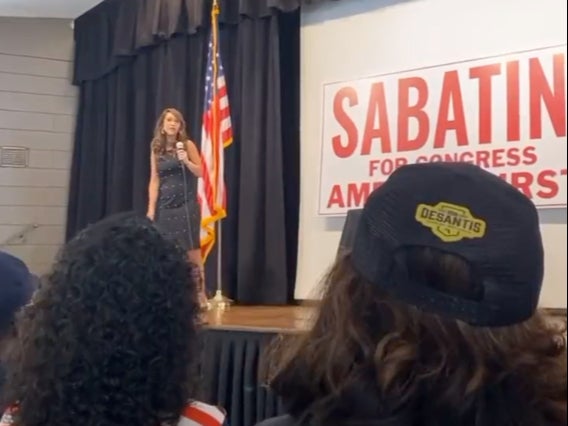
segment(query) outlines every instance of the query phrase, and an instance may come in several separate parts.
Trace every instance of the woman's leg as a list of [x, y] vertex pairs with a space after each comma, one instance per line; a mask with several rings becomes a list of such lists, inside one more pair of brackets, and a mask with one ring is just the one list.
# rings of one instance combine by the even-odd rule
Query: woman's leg
[[200, 277], [201, 277], [199, 286], [198, 287], [198, 298], [200, 304], [202, 308], [207, 308], [208, 302], [205, 286], [205, 276], [203, 263], [200, 249], [193, 249], [188, 251], [188, 257], [189, 261], [199, 267]]

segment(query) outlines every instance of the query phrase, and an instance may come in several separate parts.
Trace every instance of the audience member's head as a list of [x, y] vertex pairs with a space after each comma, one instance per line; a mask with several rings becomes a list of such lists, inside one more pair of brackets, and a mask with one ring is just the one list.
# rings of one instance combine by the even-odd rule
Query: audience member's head
[[351, 253], [337, 260], [325, 280], [325, 293], [312, 329], [281, 355], [271, 384], [296, 418], [312, 418], [310, 425], [333, 425], [346, 418], [375, 419], [404, 415], [417, 420], [416, 425], [553, 425], [566, 423], [566, 347], [562, 329], [549, 323], [537, 308], [543, 277], [543, 250], [536, 208], [528, 198], [499, 178], [472, 165], [439, 163], [407, 166], [396, 171], [385, 184], [372, 193], [365, 206]]
[[30, 272], [28, 268], [23, 261], [5, 252], [0, 251], [0, 343], [11, 330], [15, 315], [18, 310], [29, 302], [36, 287], [37, 280]]
[[6, 402], [17, 402], [17, 426], [46, 426], [80, 424], [96, 426], [175, 424], [193, 391], [195, 354], [198, 350], [197, 323], [199, 308], [196, 298], [195, 283], [191, 281], [185, 254], [172, 243], [162, 237], [149, 220], [126, 214], [108, 218], [84, 230], [63, 248], [53, 268], [36, 294], [32, 304], [25, 308], [18, 319], [16, 348], [10, 358]]
[[[0, 251], [0, 399], [1, 401], [4, 386], [5, 376], [5, 370], [2, 361], [6, 348], [14, 337], [14, 323], [16, 312], [29, 302], [37, 285], [37, 278], [31, 274], [24, 262], [17, 258], [5, 252]], [[0, 400], [0, 413], [3, 407]]]

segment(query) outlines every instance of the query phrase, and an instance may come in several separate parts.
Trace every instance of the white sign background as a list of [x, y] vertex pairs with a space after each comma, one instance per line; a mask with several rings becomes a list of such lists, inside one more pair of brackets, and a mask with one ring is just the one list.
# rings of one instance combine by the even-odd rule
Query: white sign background
[[[567, 201], [566, 171], [567, 165], [566, 128], [566, 45], [562, 45], [431, 67], [356, 80], [324, 84], [323, 93], [323, 117], [320, 165], [319, 216], [342, 216], [350, 209], [361, 207], [370, 191], [388, 178], [394, 169], [404, 164], [433, 161], [466, 161], [475, 163], [502, 177], [525, 192], [539, 208], [555, 208], [566, 207]], [[423, 147], [414, 151], [397, 152], [397, 138], [399, 97], [398, 88], [400, 80], [411, 77], [420, 77], [427, 83], [428, 99], [423, 110], [428, 116], [429, 128], [428, 137]], [[459, 147], [455, 130], [445, 131], [444, 147], [435, 148], [434, 143], [444, 79], [448, 72], [458, 72], [468, 145]], [[530, 82], [529, 64], [532, 59], [539, 63], [552, 96], [561, 96], [554, 89], [561, 87], [564, 124], [558, 136], [545, 102], [540, 98], [542, 137], [531, 139], [530, 116], [535, 111], [530, 101]], [[383, 152], [381, 138], [372, 139], [369, 153], [361, 154], [372, 86], [381, 81], [383, 85], [390, 138], [391, 152]], [[501, 72], [491, 78], [491, 143], [479, 143], [480, 114], [480, 79], [470, 77], [471, 68], [496, 64]], [[511, 61], [518, 61], [520, 139], [516, 141], [507, 141], [507, 64]], [[348, 134], [335, 117], [334, 108], [338, 91], [351, 87], [356, 93], [356, 102], [344, 98], [340, 105], [358, 129], [356, 146], [350, 156], [339, 157], [334, 150], [332, 140], [336, 139], [342, 147], [348, 146]], [[413, 139], [420, 131], [416, 117], [408, 120], [408, 138]], [[415, 105], [418, 100], [418, 93], [416, 88], [410, 90], [408, 104]], [[376, 109], [372, 122], [374, 128], [385, 127], [378, 117], [381, 113]], [[454, 111], [458, 110], [451, 100], [447, 120], [455, 120]], [[563, 72], [559, 72], [558, 61], [562, 61]], [[554, 78], [563, 80], [555, 85]], [[556, 59], [556, 77], [553, 71]]]

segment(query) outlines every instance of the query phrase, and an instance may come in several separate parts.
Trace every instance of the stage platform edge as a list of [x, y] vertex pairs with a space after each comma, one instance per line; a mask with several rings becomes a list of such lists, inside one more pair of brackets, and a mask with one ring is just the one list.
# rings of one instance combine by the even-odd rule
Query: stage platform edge
[[213, 330], [225, 330], [257, 332], [268, 333], [293, 333], [303, 331], [307, 329], [313, 316], [314, 306], [304, 305], [274, 306], [245, 306], [235, 305], [226, 310], [209, 310], [206, 315], [208, 323], [204, 327]]

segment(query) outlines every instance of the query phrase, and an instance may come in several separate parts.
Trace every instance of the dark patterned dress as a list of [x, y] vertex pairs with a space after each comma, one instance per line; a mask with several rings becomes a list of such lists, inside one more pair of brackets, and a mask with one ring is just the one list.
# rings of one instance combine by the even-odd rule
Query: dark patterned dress
[[200, 249], [200, 210], [197, 195], [197, 177], [173, 154], [166, 154], [157, 157], [157, 166], [160, 182], [155, 221], [156, 225], [163, 235], [174, 240], [186, 250]]

